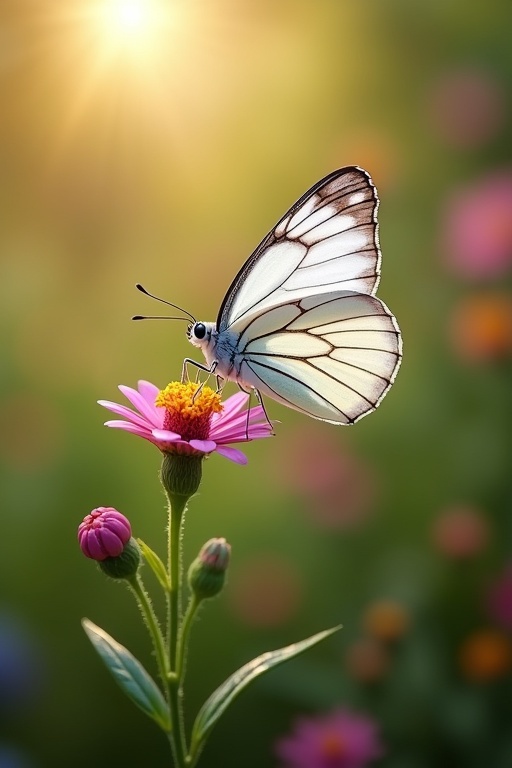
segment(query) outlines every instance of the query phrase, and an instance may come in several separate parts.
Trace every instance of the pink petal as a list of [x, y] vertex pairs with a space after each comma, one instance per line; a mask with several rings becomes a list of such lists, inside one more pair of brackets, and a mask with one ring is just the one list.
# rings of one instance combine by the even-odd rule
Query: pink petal
[[191, 447], [204, 453], [210, 453], [216, 449], [217, 443], [211, 440], [199, 440], [193, 439], [189, 441]]
[[138, 390], [148, 403], [154, 405], [157, 396], [160, 390], [157, 386], [148, 381], [142, 380], [138, 380]]
[[[226, 437], [228, 434], [239, 437], [241, 439], [245, 439], [247, 424], [247, 412], [234, 417], [222, 424], [212, 424], [210, 432], [212, 438], [217, 439], [221, 437], [227, 442], [230, 442]], [[255, 415], [251, 412], [257, 409], [251, 409], [249, 416], [249, 434], [251, 434], [251, 430], [260, 425], [253, 424], [253, 422], [259, 419], [263, 414], [262, 410], [259, 406], [260, 413]], [[261, 426], [267, 425], [266, 419]]]
[[117, 415], [121, 416], [139, 426], [150, 429], [155, 425], [149, 422], [141, 416], [127, 407], [110, 401], [102, 400], [98, 400], [98, 404], [99, 404]]
[[227, 446], [218, 446], [216, 450], [217, 453], [240, 465], [246, 465], [248, 461], [247, 457], [240, 451], [234, 448]]
[[97, 560], [103, 560], [108, 556], [98, 534], [97, 530], [90, 530], [87, 535], [87, 536], [83, 542], [81, 542], [82, 550], [87, 557]]
[[181, 440], [181, 436], [178, 434], [168, 430], [160, 429], [152, 429], [151, 433], [153, 437], [160, 441], [167, 442], [175, 442]]
[[227, 418], [241, 410], [245, 404], [249, 397], [249, 395], [243, 392], [238, 392], [227, 399], [223, 404], [223, 409], [219, 416], [220, 419], [223, 420]]
[[152, 438], [152, 434], [149, 430], [141, 428], [135, 425], [130, 422], [126, 422], [118, 420], [112, 420], [104, 423], [104, 425], [110, 428], [114, 428], [121, 429], [154, 442]]
[[123, 544], [126, 544], [129, 540], [131, 536], [131, 528], [126, 522], [113, 517], [108, 516], [108, 529], [116, 535], [120, 539]]
[[116, 533], [108, 528], [104, 527], [101, 530], [101, 542], [104, 549], [110, 558], [118, 556], [123, 552], [124, 548], [123, 542]]
[[129, 387], [123, 385], [119, 385], [119, 389], [123, 394], [139, 412], [155, 426], [161, 425], [163, 423], [161, 419], [157, 418], [158, 412], [155, 405], [150, 405], [145, 398], [138, 392]]

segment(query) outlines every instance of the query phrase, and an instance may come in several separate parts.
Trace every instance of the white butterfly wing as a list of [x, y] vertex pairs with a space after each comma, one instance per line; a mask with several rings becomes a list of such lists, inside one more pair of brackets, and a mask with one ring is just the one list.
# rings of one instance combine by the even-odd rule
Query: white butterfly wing
[[338, 424], [353, 423], [376, 408], [394, 381], [401, 359], [401, 337], [395, 318], [379, 298], [348, 291], [339, 291], [327, 295], [310, 297], [276, 307], [260, 315], [247, 326], [238, 343], [238, 349], [243, 357], [239, 378], [263, 394], [315, 418]]
[[381, 256], [378, 241], [378, 225], [377, 220], [378, 198], [370, 176], [359, 167], [347, 167], [331, 174], [320, 181], [301, 197], [260, 244], [239, 272], [227, 293], [220, 310], [216, 326], [220, 332], [228, 328], [239, 332], [255, 316], [271, 308], [290, 301], [345, 290], [374, 295], [379, 281]]
[[261, 393], [315, 418], [338, 424], [353, 423], [376, 408], [394, 381], [401, 360], [402, 344], [399, 328], [393, 315], [374, 294], [379, 282], [381, 257], [378, 238], [378, 197], [370, 176], [359, 167], [348, 167], [334, 172], [317, 183], [297, 201], [261, 243], [239, 272], [227, 293], [220, 310], [216, 326], [219, 333], [240, 334], [234, 351], [239, 364], [236, 379], [243, 385], [253, 386]]

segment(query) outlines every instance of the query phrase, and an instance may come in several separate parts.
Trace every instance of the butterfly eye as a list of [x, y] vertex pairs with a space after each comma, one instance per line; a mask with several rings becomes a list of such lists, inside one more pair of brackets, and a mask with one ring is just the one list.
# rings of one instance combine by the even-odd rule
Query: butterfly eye
[[193, 334], [196, 338], [200, 340], [204, 338], [206, 334], [206, 326], [202, 323], [196, 323], [193, 328], [192, 330]]

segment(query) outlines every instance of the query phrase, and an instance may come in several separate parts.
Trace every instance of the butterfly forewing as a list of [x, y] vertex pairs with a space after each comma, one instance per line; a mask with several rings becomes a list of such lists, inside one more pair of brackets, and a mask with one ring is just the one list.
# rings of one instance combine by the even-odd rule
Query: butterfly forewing
[[253, 318], [277, 306], [309, 296], [316, 296], [342, 290], [373, 294], [377, 287], [380, 271], [380, 256], [377, 219], [378, 197], [368, 174], [360, 168], [350, 167], [335, 172], [316, 184], [291, 208], [257, 248], [236, 277], [226, 295], [217, 320], [217, 327], [220, 332], [228, 328], [241, 332]]

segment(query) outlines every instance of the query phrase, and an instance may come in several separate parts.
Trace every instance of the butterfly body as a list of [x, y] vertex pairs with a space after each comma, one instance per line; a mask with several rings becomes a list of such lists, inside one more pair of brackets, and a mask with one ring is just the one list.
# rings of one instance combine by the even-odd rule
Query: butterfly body
[[203, 352], [208, 368], [223, 380], [230, 380], [242, 384], [239, 378], [242, 360], [237, 346], [240, 335], [229, 330], [219, 332], [213, 322], [197, 322], [189, 327], [187, 334], [191, 343]]
[[349, 167], [334, 172], [320, 181], [301, 197], [269, 233], [243, 266], [226, 294], [216, 323], [195, 322], [188, 330], [189, 341], [204, 352], [207, 369], [223, 379], [234, 381], [247, 391], [251, 388], [307, 415], [336, 424], [350, 424], [375, 409], [394, 381], [401, 359], [401, 335], [395, 318], [383, 302], [374, 295], [380, 278], [380, 255], [377, 218], [378, 198], [369, 174], [357, 167]]

